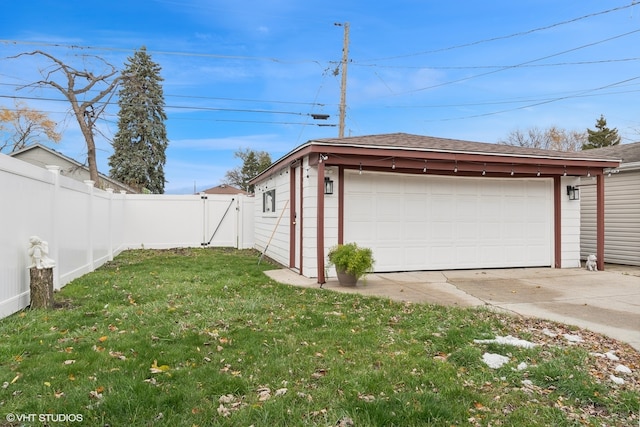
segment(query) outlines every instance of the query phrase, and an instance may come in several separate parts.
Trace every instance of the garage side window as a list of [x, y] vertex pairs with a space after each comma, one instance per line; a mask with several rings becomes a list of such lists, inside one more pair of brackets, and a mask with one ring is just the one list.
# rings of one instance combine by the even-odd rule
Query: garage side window
[[275, 212], [275, 208], [276, 198], [275, 189], [272, 189], [267, 191], [263, 193], [263, 212], [266, 213], [270, 213]]

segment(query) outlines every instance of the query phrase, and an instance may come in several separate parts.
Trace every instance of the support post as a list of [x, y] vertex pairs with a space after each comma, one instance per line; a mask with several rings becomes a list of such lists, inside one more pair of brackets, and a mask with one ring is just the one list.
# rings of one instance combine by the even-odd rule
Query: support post
[[562, 199], [561, 178], [557, 176], [554, 179], [554, 220], [554, 268], [562, 268], [562, 224], [561, 220], [562, 214]]
[[596, 188], [596, 246], [597, 266], [599, 271], [604, 271], [604, 251], [605, 229], [605, 203], [604, 180], [604, 175], [601, 173], [597, 175]]
[[324, 235], [325, 217], [324, 207], [325, 201], [324, 188], [325, 166], [321, 158], [318, 164], [317, 183], [317, 255], [316, 253], [317, 261], [317, 269], [318, 283], [323, 284], [326, 282], [324, 268], [325, 268], [324, 257]]

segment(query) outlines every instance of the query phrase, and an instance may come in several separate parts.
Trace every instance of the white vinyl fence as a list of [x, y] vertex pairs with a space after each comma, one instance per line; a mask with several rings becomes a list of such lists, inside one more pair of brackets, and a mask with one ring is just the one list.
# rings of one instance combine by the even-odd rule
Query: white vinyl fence
[[254, 198], [241, 195], [163, 195], [121, 194], [95, 188], [90, 180], [84, 183], [60, 175], [56, 167], [43, 169], [0, 153], [0, 319], [29, 305], [29, 237], [35, 235], [49, 243], [49, 255], [56, 263], [54, 270], [54, 287], [58, 289], [78, 277], [95, 269], [126, 249], [219, 246], [243, 249], [253, 247], [253, 210]]

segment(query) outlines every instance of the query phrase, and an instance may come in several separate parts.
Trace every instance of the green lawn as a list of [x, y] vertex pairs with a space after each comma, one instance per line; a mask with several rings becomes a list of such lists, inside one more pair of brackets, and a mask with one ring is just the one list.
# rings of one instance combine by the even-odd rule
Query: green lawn
[[[388, 300], [285, 285], [270, 280], [262, 271], [278, 267], [264, 261], [258, 266], [258, 252], [223, 249], [182, 249], [165, 251], [139, 250], [125, 252], [98, 270], [72, 282], [55, 296], [60, 308], [53, 310], [25, 310], [0, 321], [0, 426], [41, 425], [42, 416], [59, 416], [51, 425], [88, 426], [370, 426], [498, 426], [639, 425], [640, 408], [640, 357], [629, 348], [606, 338], [576, 330], [570, 332], [590, 336], [581, 344], [569, 344], [560, 337], [567, 329], [563, 325], [520, 319], [484, 310], [397, 303]], [[474, 339], [489, 339], [509, 334], [541, 344], [531, 349], [503, 345], [474, 343]], [[508, 355], [510, 363], [492, 370], [481, 359], [485, 352]], [[626, 364], [634, 373], [619, 376], [627, 381], [618, 386], [608, 379], [617, 364]], [[616, 348], [621, 360], [615, 363], [592, 354]], [[547, 336], [553, 331], [561, 335], [554, 338]], [[527, 368], [515, 369], [522, 361]]]

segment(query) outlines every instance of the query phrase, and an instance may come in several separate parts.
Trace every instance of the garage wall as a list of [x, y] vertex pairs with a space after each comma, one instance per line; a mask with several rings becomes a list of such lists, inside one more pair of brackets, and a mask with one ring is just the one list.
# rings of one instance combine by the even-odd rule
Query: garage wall
[[575, 268], [580, 267], [580, 233], [581, 201], [570, 201], [566, 192], [567, 185], [576, 186], [580, 184], [580, 177], [563, 177], [561, 180], [561, 258], [561, 268]]
[[[605, 177], [605, 236], [604, 249], [605, 257], [604, 262], [609, 263], [631, 265], [640, 265], [640, 170], [636, 169], [626, 170], [622, 167], [618, 173]], [[595, 178], [583, 178], [580, 185], [581, 211], [581, 256], [584, 260], [590, 254], [596, 254], [596, 193]]]
[[[288, 203], [290, 198], [290, 192], [289, 169], [287, 168], [275, 173], [263, 181], [256, 184], [255, 189], [255, 200], [254, 211], [255, 215], [254, 230], [254, 240], [255, 248], [262, 252], [266, 251], [265, 255], [286, 266], [289, 266], [289, 232], [290, 216]], [[275, 209], [264, 210], [264, 193], [275, 190]], [[282, 217], [278, 223], [279, 216]]]

